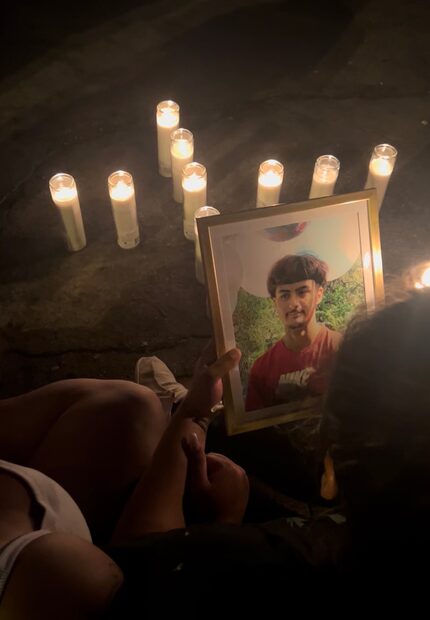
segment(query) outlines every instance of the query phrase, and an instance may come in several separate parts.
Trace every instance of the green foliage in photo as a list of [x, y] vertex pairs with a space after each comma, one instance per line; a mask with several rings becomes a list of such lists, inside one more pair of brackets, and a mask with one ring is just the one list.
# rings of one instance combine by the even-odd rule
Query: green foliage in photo
[[343, 331], [353, 314], [364, 306], [365, 302], [363, 272], [360, 259], [357, 261], [350, 270], [341, 277], [328, 283], [325, 290], [323, 298], [317, 308], [316, 313], [317, 320], [326, 324], [326, 326], [336, 331]]
[[253, 295], [241, 288], [238, 294], [236, 307], [233, 315], [236, 343], [242, 353], [240, 368], [242, 383], [246, 384], [249, 371], [255, 359], [261, 355], [283, 336], [285, 330], [277, 317], [273, 302], [270, 298], [262, 298]]

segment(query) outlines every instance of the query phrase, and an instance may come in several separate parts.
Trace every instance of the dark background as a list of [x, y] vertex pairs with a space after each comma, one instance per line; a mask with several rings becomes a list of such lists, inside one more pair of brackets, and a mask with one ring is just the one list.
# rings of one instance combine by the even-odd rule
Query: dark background
[[[333, 152], [342, 162], [336, 193], [362, 190], [373, 145], [388, 141], [398, 148], [399, 156], [380, 215], [383, 262], [387, 285], [409, 265], [430, 259], [430, 225], [428, 179], [430, 167], [429, 116], [429, 38], [430, 8], [427, 3], [378, 0], [315, 2], [228, 0], [208, 1], [78, 2], [23, 2], [2, 4], [0, 90], [0, 396], [12, 395], [61, 378], [81, 376], [133, 378], [134, 366], [139, 355], [159, 355], [180, 377], [190, 376], [195, 360], [211, 333], [204, 288], [194, 278], [194, 246], [183, 238], [181, 207], [172, 201], [170, 182], [157, 173], [155, 110], [157, 102], [170, 97], [181, 105], [181, 125], [194, 131], [196, 160], [208, 166], [208, 202], [224, 213], [254, 208], [258, 163], [272, 156], [283, 162], [286, 172], [280, 200], [287, 202], [307, 199], [316, 156]], [[142, 243], [133, 251], [123, 251], [117, 245], [106, 184], [109, 173], [120, 168], [131, 171], [135, 180]], [[75, 254], [66, 251], [57, 214], [48, 194], [48, 178], [61, 170], [76, 177], [87, 236], [87, 248]]]

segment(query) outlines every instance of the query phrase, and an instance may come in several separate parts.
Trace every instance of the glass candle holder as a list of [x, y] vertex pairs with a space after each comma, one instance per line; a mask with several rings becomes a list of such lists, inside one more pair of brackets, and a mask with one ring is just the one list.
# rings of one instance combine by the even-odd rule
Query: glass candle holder
[[368, 176], [365, 185], [365, 189], [372, 188], [376, 188], [378, 207], [379, 210], [382, 205], [387, 187], [396, 162], [397, 154], [397, 150], [392, 146], [388, 144], [381, 144], [376, 146], [375, 146], [370, 160]]
[[184, 235], [189, 240], [194, 240], [194, 233], [195, 229], [194, 222], [194, 214], [197, 209], [206, 205], [207, 199], [207, 174], [205, 166], [196, 162], [191, 162], [184, 166], [182, 174], [183, 202], [183, 217]]
[[180, 109], [179, 105], [175, 102], [171, 100], [168, 100], [158, 103], [156, 115], [157, 127], [158, 161], [159, 173], [165, 177], [172, 177], [170, 145], [171, 141], [171, 133], [179, 127]]
[[112, 208], [117, 234], [117, 241], [119, 246], [124, 249], [131, 249], [135, 247], [139, 244], [140, 240], [136, 209], [136, 205], [134, 185], [132, 175], [124, 171], [116, 171], [111, 174], [108, 179], [108, 185]]
[[405, 272], [404, 279], [405, 285], [407, 289], [414, 289], [418, 290], [430, 287], [430, 261], [421, 263], [410, 268]]
[[258, 207], [267, 207], [279, 203], [280, 192], [283, 180], [284, 168], [282, 164], [278, 161], [273, 159], [269, 159], [261, 163], [259, 169], [258, 184], [256, 206]]
[[318, 157], [315, 163], [312, 183], [309, 197], [310, 199], [320, 197], [329, 196], [333, 194], [335, 185], [337, 181], [340, 167], [340, 162], [334, 155], [324, 155], [319, 157]]
[[64, 230], [67, 246], [70, 251], [78, 251], [82, 249], [86, 246], [86, 239], [76, 184], [73, 176], [65, 173], [58, 173], [51, 178], [49, 182], [49, 186], [52, 199], [60, 214]]
[[183, 199], [182, 180], [182, 172], [185, 165], [193, 161], [194, 151], [194, 145], [193, 134], [188, 129], [180, 128], [172, 132], [171, 137], [171, 160], [173, 183], [173, 197], [176, 202], [182, 203]]
[[201, 284], [205, 284], [205, 280], [203, 267], [202, 260], [201, 249], [198, 232], [197, 221], [198, 218], [212, 216], [216, 215], [220, 215], [220, 213], [216, 208], [209, 206], [204, 206], [199, 208], [195, 211], [194, 218], [194, 226], [195, 248], [195, 274], [197, 279]]

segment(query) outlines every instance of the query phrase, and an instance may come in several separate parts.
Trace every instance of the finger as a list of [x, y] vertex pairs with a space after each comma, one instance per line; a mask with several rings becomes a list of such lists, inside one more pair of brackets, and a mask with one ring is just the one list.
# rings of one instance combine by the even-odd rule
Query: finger
[[237, 365], [241, 357], [241, 353], [239, 349], [235, 348], [228, 351], [217, 359], [214, 342], [210, 341], [201, 356], [197, 365], [194, 380], [198, 379], [200, 376], [208, 373], [212, 378], [221, 378], [226, 375], [229, 371]]
[[241, 355], [239, 349], [232, 349], [223, 355], [215, 362], [209, 366], [205, 366], [194, 379], [191, 388], [179, 409], [175, 415], [182, 417], [210, 417], [212, 408], [219, 403], [222, 397], [222, 377], [237, 365]]
[[239, 362], [241, 357], [241, 351], [237, 348], [233, 348], [218, 358], [217, 360], [207, 367], [207, 369], [211, 377], [216, 379], [224, 377], [229, 371], [236, 367]]
[[196, 433], [192, 433], [189, 437], [184, 438], [183, 443], [183, 448], [188, 460], [188, 469], [187, 471], [188, 477], [189, 484], [199, 487], [208, 485], [208, 481], [206, 457], [203, 447], [203, 445], [199, 440]]

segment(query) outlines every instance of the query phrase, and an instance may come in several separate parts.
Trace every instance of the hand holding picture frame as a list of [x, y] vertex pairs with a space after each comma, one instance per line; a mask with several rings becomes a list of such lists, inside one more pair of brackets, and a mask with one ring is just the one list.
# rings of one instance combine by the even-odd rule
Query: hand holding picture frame
[[372, 310], [384, 297], [378, 213], [375, 189], [359, 192], [199, 219], [198, 228], [218, 355], [236, 346], [242, 351], [240, 367], [230, 372], [224, 383], [224, 401], [228, 434], [235, 434], [317, 415], [319, 404], [326, 388], [330, 369], [347, 323], [356, 310]]

